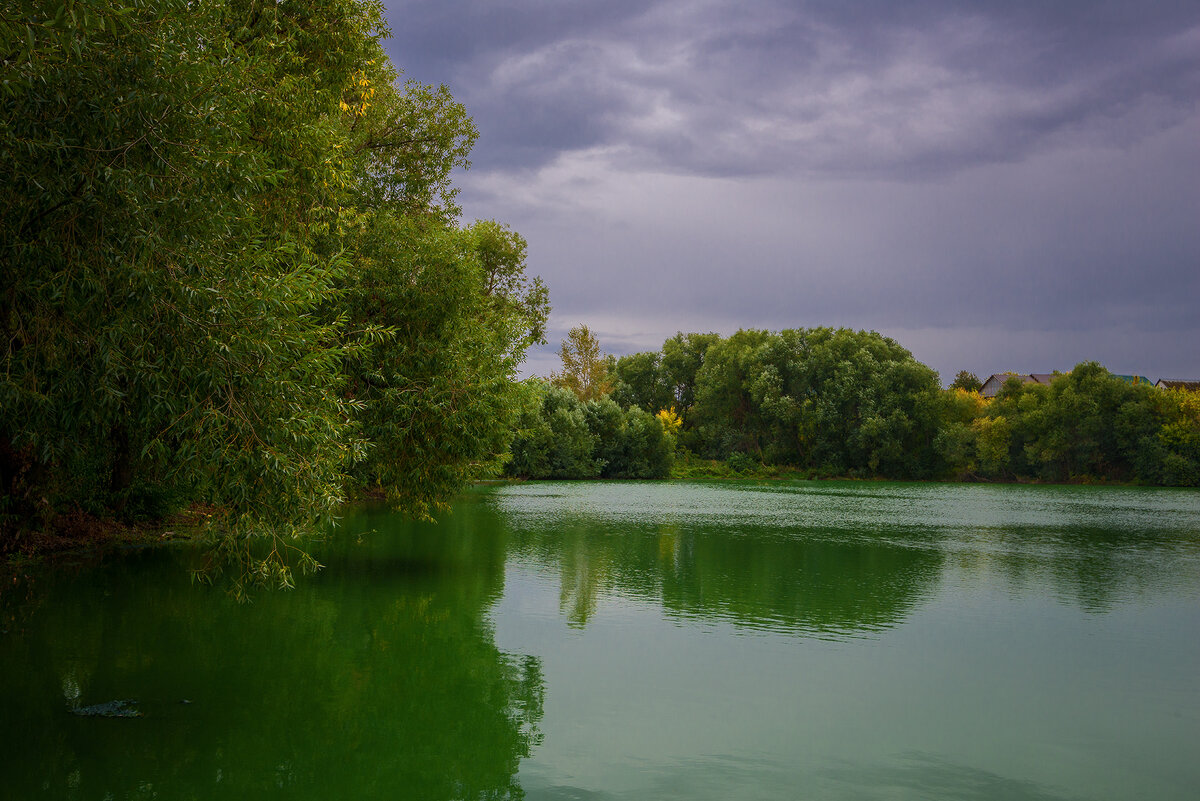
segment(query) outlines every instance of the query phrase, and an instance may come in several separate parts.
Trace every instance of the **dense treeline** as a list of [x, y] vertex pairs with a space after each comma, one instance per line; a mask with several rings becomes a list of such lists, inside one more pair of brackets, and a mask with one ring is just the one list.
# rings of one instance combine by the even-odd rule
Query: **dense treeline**
[[1012, 377], [992, 401], [962, 389], [947, 390], [943, 400], [937, 448], [949, 475], [994, 478], [1028, 478], [1050, 481], [1098, 479], [1178, 486], [1200, 486], [1200, 394], [1130, 383], [1111, 374], [1100, 365], [1091, 361], [1076, 366], [1070, 373], [1058, 376], [1048, 385], [1024, 384]]
[[711, 334], [681, 334], [666, 342], [661, 353], [638, 353], [613, 361], [614, 399], [645, 409], [670, 405], [683, 417], [679, 444], [701, 458], [810, 468], [829, 474], [929, 478], [937, 473], [936, 439], [939, 390], [937, 375], [895, 342], [874, 333], [819, 328], [771, 332], [744, 329], [726, 338]]
[[511, 476], [530, 478], [663, 478], [670, 474], [676, 445], [673, 432], [652, 414], [635, 406], [622, 409], [610, 396], [583, 401], [573, 391], [533, 379], [527, 385], [530, 395], [520, 419], [506, 471]]
[[1082, 363], [1047, 386], [1010, 381], [993, 401], [961, 386], [941, 390], [937, 375], [893, 340], [872, 332], [819, 328], [771, 332], [745, 329], [725, 338], [715, 334], [680, 334], [664, 343], [662, 350], [606, 359], [603, 381], [616, 405], [649, 413], [671, 409], [683, 418], [677, 438], [685, 463], [710, 459], [740, 469], [779, 465], [815, 475], [931, 479], [1083, 481], [1100, 480], [1193, 486], [1200, 484], [1200, 395], [1125, 382], [1095, 363]]
[[[314, 522], [358, 488], [382, 487], [403, 507], [420, 514], [474, 477], [493, 471], [506, 452], [518, 406], [513, 372], [528, 345], [541, 339], [548, 308], [545, 288], [524, 276], [524, 240], [496, 222], [460, 226], [450, 172], [465, 165], [477, 133], [462, 106], [443, 90], [401, 80], [379, 44], [387, 32], [380, 3], [367, 0], [302, 0], [281, 4], [244, 0], [64, 0], [15, 0], [0, 20], [0, 264], [0, 551], [16, 548], [32, 530], [53, 530], [71, 516], [156, 516], [187, 503], [209, 503], [221, 526], [220, 551], [239, 560], [254, 554], [260, 577], [288, 581], [285, 535]], [[266, 552], [251, 545], [266, 533]]]

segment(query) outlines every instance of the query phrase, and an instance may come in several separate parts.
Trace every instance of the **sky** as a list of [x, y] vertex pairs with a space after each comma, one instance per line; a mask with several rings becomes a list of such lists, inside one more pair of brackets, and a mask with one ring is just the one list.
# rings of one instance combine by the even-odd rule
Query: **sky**
[[957, 372], [1049, 372], [1094, 359], [1118, 374], [1200, 379], [1200, 4], [1192, 0], [740, 0], [385, 0], [393, 36], [384, 46], [408, 79], [447, 87], [472, 115], [480, 133], [470, 169], [456, 176], [464, 220], [493, 219], [509, 225], [528, 240], [528, 270], [548, 283], [553, 307], [547, 346], [531, 351], [525, 372], [546, 375], [558, 366], [557, 345], [571, 327], [587, 323], [609, 354], [656, 350], [676, 332], [830, 326], [874, 330], [895, 339], [949, 382]]

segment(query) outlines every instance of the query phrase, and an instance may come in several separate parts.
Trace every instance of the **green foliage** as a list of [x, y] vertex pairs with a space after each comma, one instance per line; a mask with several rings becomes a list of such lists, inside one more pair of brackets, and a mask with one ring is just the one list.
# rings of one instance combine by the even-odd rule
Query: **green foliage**
[[702, 366], [709, 347], [722, 339], [718, 334], [677, 333], [675, 337], [666, 341], [662, 349], [661, 366], [663, 377], [675, 398], [674, 407], [685, 416], [695, 403], [696, 379]]
[[661, 478], [669, 475], [673, 464], [676, 447], [676, 439], [656, 416], [636, 408], [627, 410], [626, 419], [628, 442], [628, 461], [619, 475], [631, 478]]
[[604, 397], [599, 399], [587, 401], [582, 407], [587, 428], [594, 442], [594, 453], [598, 461], [598, 475], [602, 477], [614, 477], [614, 471], [621, 471], [625, 468], [628, 457], [628, 435], [625, 416], [620, 406], [609, 397]]
[[462, 230], [385, 214], [373, 218], [356, 244], [359, 266], [347, 291], [348, 335], [358, 354], [348, 365], [350, 394], [362, 404], [356, 418], [373, 447], [353, 472], [363, 486], [381, 488], [398, 507], [420, 516], [472, 480], [495, 473], [508, 450], [518, 409], [514, 373], [528, 345], [539, 339], [548, 310], [543, 286], [523, 280], [524, 240], [492, 222]]
[[1030, 479], [1052, 481], [1130, 481], [1175, 485], [1195, 485], [1200, 461], [1193, 432], [1200, 431], [1200, 418], [1187, 393], [1160, 391], [1144, 383], [1128, 383], [1094, 362], [1086, 362], [1053, 379], [1049, 386], [1037, 384], [1023, 385], [1017, 377], [1010, 378], [992, 402], [962, 390], [949, 390], [943, 395], [937, 444], [947, 474], [988, 479]]
[[[314, 232], [325, 226], [342, 170], [331, 158], [337, 135], [328, 121], [356, 61], [373, 48], [381, 26], [378, 7], [341, 3], [259, 9], [166, 1], [126, 7], [91, 1], [66, 4], [50, 26], [41, 22], [36, 3], [16, 9], [21, 54], [4, 62], [0, 163], [5, 185], [0, 208], [2, 332], [8, 348], [0, 393], [2, 440], [37, 464], [45, 506], [93, 505], [118, 509], [129, 486], [141, 476], [221, 505], [231, 530], [243, 531], [326, 514], [340, 502], [342, 467], [360, 453], [336, 367], [345, 356], [336, 321], [313, 314], [337, 298], [346, 261], [314, 250]], [[19, 47], [6, 37], [0, 48]]]
[[670, 474], [675, 448], [675, 440], [655, 416], [636, 407], [623, 410], [609, 397], [581, 402], [570, 390], [535, 380], [525, 385], [532, 396], [518, 422], [518, 428], [511, 450], [511, 458], [505, 469], [508, 475], [526, 478], [662, 478]]
[[596, 399], [611, 393], [613, 384], [608, 369], [608, 363], [601, 351], [598, 340], [585, 324], [570, 330], [566, 339], [561, 343], [560, 352], [562, 370], [551, 377], [552, 384], [571, 390], [582, 402]]
[[[955, 478], [962, 480], [1122, 481], [1192, 486], [1200, 482], [1200, 404], [1195, 393], [1159, 391], [1144, 383], [1127, 383], [1095, 363], [1083, 363], [1048, 384], [1025, 384], [1012, 375], [993, 400], [979, 395], [973, 375], [961, 373], [951, 389], [939, 390], [936, 374], [894, 341], [873, 332], [818, 328], [780, 331], [742, 330], [730, 336], [679, 334], [665, 343], [661, 353], [641, 353], [616, 359], [612, 370], [619, 382], [610, 399], [587, 405], [587, 422], [596, 440], [594, 454], [603, 476], [640, 476], [644, 468], [631, 464], [626, 446], [634, 428], [629, 414], [650, 410], [670, 398], [689, 407], [677, 435], [681, 451], [672, 473], [677, 477], [765, 476], [781, 469], [821, 477]], [[549, 476], [553, 472], [524, 471], [515, 474]]]
[[597, 443], [596, 454], [603, 463], [600, 474], [603, 478], [655, 478], [669, 475], [675, 448], [674, 439], [655, 416], [635, 406], [622, 411], [618, 404], [608, 397], [586, 403], [587, 418], [590, 430]]
[[960, 479], [976, 476], [978, 469], [977, 449], [980, 436], [975, 425], [988, 401], [974, 391], [953, 387], [937, 397], [937, 416], [940, 423], [934, 442], [934, 449], [943, 474]]
[[451, 171], [462, 166], [477, 134], [465, 111], [444, 89], [401, 82], [378, 42], [387, 33], [377, 1], [311, 0], [281, 4], [160, 0], [127, 5], [99, 0], [73, 0], [51, 10], [32, 0], [17, 0], [0, 30], [0, 331], [6, 346], [0, 387], [0, 551], [18, 547], [25, 531], [48, 526], [62, 509], [129, 517], [157, 515], [190, 501], [217, 508], [215, 566], [233, 560], [238, 574], [278, 584], [290, 584], [292, 539], [339, 508], [348, 485], [385, 486], [395, 502], [418, 514], [497, 464], [507, 447], [516, 402], [513, 375], [527, 345], [541, 340], [548, 308], [545, 287], [524, 277], [524, 240], [494, 222], [459, 229]]
[[982, 381], [974, 374], [965, 370], [959, 372], [950, 386], [951, 389], [960, 389], [969, 392], [979, 392], [982, 388]]
[[1168, 390], [1153, 394], [1157, 417], [1164, 421], [1158, 429], [1145, 434], [1137, 442], [1135, 462], [1137, 475], [1148, 483], [1176, 486], [1200, 486], [1200, 393], [1183, 390]]
[[801, 329], [779, 332], [741, 331], [710, 346], [697, 377], [696, 404], [688, 419], [695, 433], [684, 432], [683, 441], [708, 457], [726, 459], [738, 451], [771, 463], [824, 469], [840, 474], [927, 476], [933, 471], [936, 426], [936, 375], [893, 341], [872, 332], [825, 329]]
[[[935, 374], [893, 341], [872, 332], [825, 329], [801, 329], [778, 332], [743, 330], [725, 339], [714, 334], [680, 334], [665, 343], [661, 354], [641, 353], [615, 360], [617, 387], [610, 400], [589, 406], [589, 425], [598, 442], [596, 453], [604, 476], [637, 476], [662, 473], [669, 448], [651, 441], [658, 433], [638, 417], [672, 401], [687, 408], [677, 439], [704, 475], [713, 470], [702, 461], [716, 460], [731, 473], [755, 473], [780, 466], [834, 475], [884, 475], [900, 477], [925, 477], [943, 473], [949, 445], [938, 433], [943, 401]], [[958, 461], [967, 464], [973, 414], [962, 412]], [[551, 475], [524, 467], [514, 470], [517, 475]], [[657, 462], [628, 454], [662, 453]]]
[[982, 417], [976, 420], [972, 427], [977, 449], [977, 459], [980, 473], [987, 476], [1003, 477], [1009, 469], [1012, 438], [1012, 427], [1008, 418], [1001, 415], [991, 417]]
[[761, 454], [763, 422], [760, 407], [751, 396], [751, 384], [760, 372], [759, 348], [767, 342], [769, 335], [766, 331], [742, 330], [730, 337], [711, 344], [706, 350], [702, 366], [697, 372], [695, 382], [694, 405], [688, 418], [697, 432], [691, 441], [703, 447], [695, 448], [707, 457], [726, 459], [734, 451], [749, 450]]
[[529, 396], [517, 424], [517, 429], [511, 448], [511, 458], [506, 466], [507, 475], [529, 478], [589, 478], [598, 476], [603, 464], [594, 457], [595, 440], [589, 428], [584, 405], [570, 390], [534, 380], [525, 385]]
[[615, 360], [612, 372], [614, 387], [612, 393], [612, 399], [622, 407], [636, 406], [652, 414], [676, 406], [677, 400], [662, 363], [661, 354], [653, 352], [642, 352], [621, 357]]

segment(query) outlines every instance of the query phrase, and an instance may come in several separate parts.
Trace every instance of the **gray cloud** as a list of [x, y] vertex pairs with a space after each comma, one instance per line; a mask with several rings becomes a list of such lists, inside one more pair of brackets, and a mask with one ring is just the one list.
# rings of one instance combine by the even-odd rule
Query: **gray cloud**
[[[529, 269], [547, 279], [556, 311], [550, 336], [587, 321], [614, 353], [657, 347], [675, 331], [844, 325], [890, 333], [939, 370], [1061, 369], [1093, 357], [1122, 372], [1200, 377], [1200, 126], [1200, 7], [1188, 2], [953, 2], [949, 0], [800, 2], [483, 0], [389, 3], [394, 61], [419, 81], [447, 84], [472, 113], [482, 133], [472, 168], [460, 181], [466, 216], [502, 219], [529, 239]], [[549, 372], [550, 347], [531, 356], [531, 372]]]
[[1200, 78], [1200, 13], [1181, 3], [758, 3], [752, 4], [672, 0], [654, 3], [532, 2], [399, 4], [393, 53], [402, 65], [409, 55], [417, 78], [448, 82], [476, 115], [484, 135], [475, 160], [483, 169], [536, 167], [567, 151], [609, 146], [614, 166], [723, 176], [772, 174], [787, 171], [920, 178], [983, 163], [1011, 161], [1054, 143], [1063, 134], [1126, 143], [1193, 114]]

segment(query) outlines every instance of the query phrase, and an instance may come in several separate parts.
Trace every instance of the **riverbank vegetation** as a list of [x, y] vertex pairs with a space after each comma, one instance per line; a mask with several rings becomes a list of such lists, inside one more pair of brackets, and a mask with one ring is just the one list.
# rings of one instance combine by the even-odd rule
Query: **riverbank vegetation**
[[519, 419], [510, 458], [505, 468], [507, 475], [528, 478], [666, 478], [670, 473], [675, 450], [675, 439], [668, 426], [653, 414], [635, 406], [622, 408], [608, 396], [584, 401], [568, 389], [533, 380], [526, 386], [530, 396], [525, 412]]
[[[661, 350], [612, 358], [591, 347], [591, 384], [608, 388], [607, 400], [625, 412], [674, 414], [673, 436], [679, 449], [672, 466], [660, 459], [660, 474], [680, 477], [725, 476], [877, 477], [903, 479], [1076, 482], [1101, 481], [1183, 486], [1200, 485], [1200, 395], [1127, 382], [1089, 361], [1043, 385], [1010, 380], [993, 400], [980, 396], [978, 379], [963, 371], [948, 390], [940, 387], [937, 374], [893, 340], [872, 332], [817, 328], [776, 331], [742, 330], [728, 337], [711, 334], [677, 334]], [[509, 470], [516, 475], [578, 477], [587, 472], [554, 467], [568, 462], [549, 460], [550, 470], [527, 470], [515, 448]], [[543, 431], [566, 430], [565, 393], [556, 404], [544, 405], [537, 423]], [[592, 426], [592, 454], [605, 448], [604, 433]], [[579, 382], [556, 376], [559, 386], [573, 387]], [[575, 431], [584, 431], [586, 416], [580, 411]], [[581, 369], [575, 361], [564, 368], [567, 376]]]
[[15, 0], [0, 23], [0, 554], [53, 540], [86, 540], [87, 528], [163, 520], [188, 509], [212, 539], [210, 573], [231, 566], [238, 581], [289, 584], [293, 566], [315, 566], [294, 543], [357, 494], [385, 494], [398, 509], [423, 517], [469, 482], [498, 474], [540, 478], [643, 478], [707, 474], [1135, 482], [1193, 486], [1200, 483], [1200, 404], [1195, 396], [1124, 383], [1090, 362], [1042, 387], [1011, 382], [993, 401], [981, 398], [968, 378], [950, 391], [900, 344], [874, 333], [825, 328], [676, 335], [659, 351], [607, 358], [586, 326], [571, 333], [562, 349], [564, 371], [547, 381], [515, 379], [528, 346], [543, 341], [549, 306], [546, 286], [525, 274], [525, 241], [499, 222], [462, 223], [451, 174], [466, 165], [477, 133], [465, 109], [444, 89], [407, 81], [385, 56], [383, 6], [372, 0], [299, 0], [290, 3], [87, 0]]
[[379, 488], [402, 508], [420, 516], [475, 477], [491, 474], [506, 453], [518, 406], [515, 370], [528, 345], [541, 340], [549, 303], [544, 286], [524, 274], [525, 241], [498, 222], [460, 223], [451, 173], [464, 166], [477, 133], [463, 107], [444, 89], [403, 81], [379, 44], [387, 32], [381, 3], [355, 0], [301, 0], [292, 3], [74, 0], [60, 5], [20, 0], [6, 8], [0, 31], [0, 305], [0, 551], [12, 551], [70, 519], [157, 519], [195, 503], [213, 510], [213, 568], [233, 563], [241, 576], [286, 585], [294, 562], [311, 567], [290, 536], [310, 529], [356, 492]]

